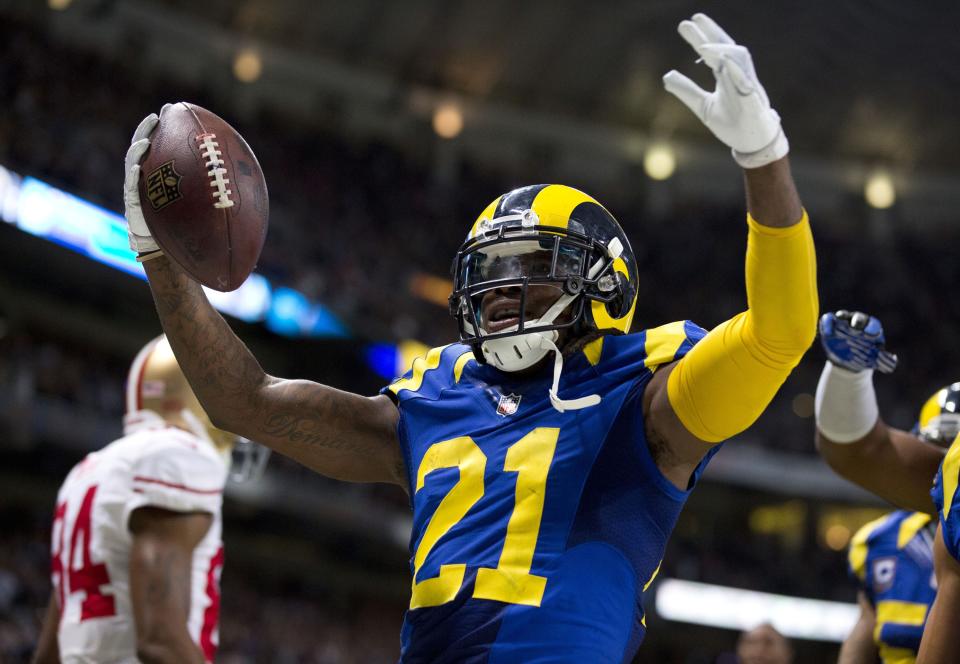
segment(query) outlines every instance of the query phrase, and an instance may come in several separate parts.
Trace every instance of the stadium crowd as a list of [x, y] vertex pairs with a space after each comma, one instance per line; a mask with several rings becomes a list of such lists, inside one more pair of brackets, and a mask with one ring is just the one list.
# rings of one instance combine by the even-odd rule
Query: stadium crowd
[[[481, 174], [463, 165], [453, 186], [435, 180], [427, 149], [414, 154], [384, 143], [359, 143], [271, 112], [237, 124], [259, 156], [271, 187], [272, 223], [259, 271], [330, 306], [359, 337], [378, 341], [414, 336], [432, 345], [450, 341], [455, 329], [443, 308], [415, 299], [403, 285], [417, 272], [444, 275], [468, 224], [489, 199], [514, 184], [503, 174]], [[0, 118], [0, 165], [42, 179], [113, 210], [120, 210], [121, 166], [131, 131], [143, 115], [176, 98], [192, 99], [214, 108], [229, 107], [205, 90], [141, 74], [135, 56], [121, 64], [49, 43], [31, 25], [0, 24], [0, 96], [8, 102]], [[893, 424], [909, 429], [917, 407], [936, 387], [959, 378], [943, 369], [960, 365], [957, 331], [948, 321], [960, 320], [959, 305], [942, 294], [960, 279], [960, 264], [951, 257], [959, 230], [936, 238], [917, 238], [905, 219], [878, 232], [860, 203], [851, 200], [850, 223], [835, 227], [813, 209], [824, 311], [842, 307], [863, 309], [880, 316], [902, 364], [894, 380], [878, 380], [881, 405]], [[638, 322], [656, 324], [689, 316], [708, 328], [743, 308], [743, 205], [678, 200], [668, 211], [652, 214], [638, 193], [593, 191], [618, 216], [631, 238], [642, 270]], [[221, 661], [322, 662], [326, 663], [391, 661], [396, 655], [400, 605], [306, 594], [289, 584], [272, 588], [226, 567]], [[756, 589], [852, 600], [853, 588], [844, 575], [843, 557], [808, 537], [799, 549], [750, 531], [687, 535], [680, 527], [664, 562], [664, 574]], [[0, 342], [0, 384], [5, 412], [3, 435], [30, 437], [29, 409], [39, 394], [116, 423], [123, 412], [122, 387], [128, 358], [105, 356], [13, 329]], [[36, 637], [36, 609], [46, 603], [49, 516], [38, 511], [27, 515], [4, 513], [0, 549], [0, 660], [25, 660]], [[773, 447], [812, 454], [812, 420], [799, 418], [792, 405], [795, 395], [813, 392], [823, 359], [814, 349], [748, 437]], [[88, 80], [110, 80], [114, 84], [90, 88]]]
[[[355, 142], [268, 111], [239, 126], [260, 157], [271, 189], [271, 228], [258, 270], [280, 283], [296, 288], [332, 308], [359, 337], [374, 340], [417, 338], [433, 346], [449, 342], [456, 331], [444, 308], [415, 298], [405, 286], [416, 273], [444, 276], [465, 229], [488, 200], [517, 183], [502, 174], [482, 174], [463, 164], [454, 184], [438, 182], [432, 175], [429, 150], [411, 151], [372, 141]], [[134, 57], [118, 63], [48, 43], [34, 28], [11, 21], [0, 27], [0, 94], [11, 102], [0, 118], [0, 164], [47, 181], [113, 210], [121, 210], [119, 170], [131, 129], [145, 113], [177, 98], [195, 99], [214, 108], [228, 103], [211, 98], [209, 91], [142, 74]], [[907, 220], [872, 220], [860, 201], [851, 200], [848, 220], [837, 227], [813, 210], [822, 296], [821, 309], [858, 308], [880, 316], [892, 348], [904, 363], [895, 381], [880, 381], [878, 388], [886, 412], [893, 412], [893, 423], [909, 428], [916, 406], [938, 386], [957, 377], [943, 374], [943, 366], [956, 366], [960, 353], [953, 344], [956, 303], [941, 292], [960, 277], [960, 266], [949, 258], [959, 230], [944, 231], [940, 237], [917, 237]], [[635, 326], [656, 325], [688, 316], [708, 328], [744, 308], [742, 206], [735, 198], [726, 206], [700, 200], [675, 201], [668, 210], [651, 213], [637, 187], [637, 191], [590, 191], [614, 211], [632, 239], [641, 269], [640, 296]], [[810, 427], [798, 426], [790, 404], [797, 393], [813, 391], [822, 358], [813, 350], [751, 434], [777, 447], [809, 451]], [[83, 76], [69, 74], [71, 70], [90, 79], [115, 81], [115, 85], [86, 89]], [[62, 63], [56, 71], [44, 66], [41, 53]]]

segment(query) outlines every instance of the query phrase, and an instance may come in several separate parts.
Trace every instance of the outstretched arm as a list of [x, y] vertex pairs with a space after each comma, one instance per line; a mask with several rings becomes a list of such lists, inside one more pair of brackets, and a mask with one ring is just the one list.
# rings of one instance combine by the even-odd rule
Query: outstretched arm
[[[712, 445], [745, 430], [760, 416], [814, 339], [818, 304], [815, 274], [815, 255], [808, 221], [799, 204], [785, 158], [767, 166], [746, 171], [750, 209], [746, 266], [747, 310], [715, 328], [682, 359], [655, 378], [648, 420], [670, 452], [657, 460], [663, 472], [680, 486], [685, 486], [692, 471]], [[762, 224], [753, 214], [765, 214]]]
[[760, 230], [772, 228], [784, 229], [800, 224], [804, 216], [804, 211], [791, 172], [788, 158], [784, 157], [763, 167], [743, 169], [748, 213], [750, 221], [755, 221]]
[[816, 435], [816, 444], [821, 455], [837, 474], [901, 508], [934, 514], [935, 510], [930, 494], [930, 486], [944, 455], [942, 449], [925, 442], [913, 434], [890, 427], [878, 418], [874, 425], [865, 436], [849, 443], [838, 443], [830, 440], [819, 429]]
[[387, 396], [364, 397], [305, 380], [284, 380], [266, 374], [255, 358], [208, 301], [200, 285], [165, 256], [144, 263], [162, 325], [179, 363], [206, 411], [215, 425], [266, 445], [329, 477], [351, 481], [381, 481], [407, 486], [396, 429], [399, 414], [396, 407]]
[[732, 148], [734, 158], [744, 169], [748, 211], [748, 241], [746, 263], [747, 310], [714, 329], [682, 359], [652, 381], [647, 425], [668, 451], [657, 459], [662, 471], [680, 486], [686, 486], [690, 474], [711, 445], [745, 430], [761, 414], [814, 339], [818, 306], [815, 255], [809, 224], [795, 188], [786, 156], [789, 148], [778, 117], [757, 78], [749, 51], [736, 43], [708, 17], [701, 14], [681, 23], [679, 30], [713, 72], [717, 82], [716, 90], [709, 94], [680, 73], [670, 72], [664, 78], [665, 86], [685, 103], [719, 139]]
[[873, 382], [874, 370], [891, 373], [897, 365], [897, 357], [886, 350], [882, 324], [876, 318], [860, 312], [839, 311], [824, 314], [820, 322], [821, 341], [828, 358], [817, 386], [815, 408], [817, 425], [816, 444], [821, 455], [839, 475], [898, 506], [916, 511], [934, 513], [935, 509], [930, 493], [931, 484], [944, 455], [944, 450], [910, 433], [889, 426], [881, 419]]

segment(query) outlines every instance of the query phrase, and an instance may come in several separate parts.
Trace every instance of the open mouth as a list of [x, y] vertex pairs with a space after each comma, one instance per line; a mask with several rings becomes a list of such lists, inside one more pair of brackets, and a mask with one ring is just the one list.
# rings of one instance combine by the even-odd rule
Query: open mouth
[[487, 319], [485, 327], [486, 331], [491, 334], [497, 333], [519, 324], [520, 314], [519, 303], [499, 303], [492, 306]]

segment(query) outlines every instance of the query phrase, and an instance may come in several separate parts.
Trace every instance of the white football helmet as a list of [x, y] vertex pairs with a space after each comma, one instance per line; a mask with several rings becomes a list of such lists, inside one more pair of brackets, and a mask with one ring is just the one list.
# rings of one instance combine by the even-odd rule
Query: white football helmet
[[231, 470], [230, 477], [236, 481], [246, 481], [262, 474], [270, 453], [268, 448], [226, 431], [216, 428], [202, 407], [183, 373], [165, 336], [161, 335], [148, 343], [137, 355], [129, 371], [126, 392], [126, 413], [124, 417], [124, 432], [128, 434], [146, 428], [173, 426], [190, 432], [214, 446]]

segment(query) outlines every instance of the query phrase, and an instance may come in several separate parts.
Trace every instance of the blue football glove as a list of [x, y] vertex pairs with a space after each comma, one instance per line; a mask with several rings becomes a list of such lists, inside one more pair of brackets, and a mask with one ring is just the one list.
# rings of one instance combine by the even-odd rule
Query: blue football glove
[[835, 313], [827, 313], [822, 316], [819, 323], [819, 330], [822, 344], [829, 361], [836, 366], [855, 372], [872, 369], [885, 373], [892, 373], [897, 365], [898, 359], [896, 355], [884, 350], [885, 340], [882, 325], [877, 318], [864, 313], [840, 310]]

